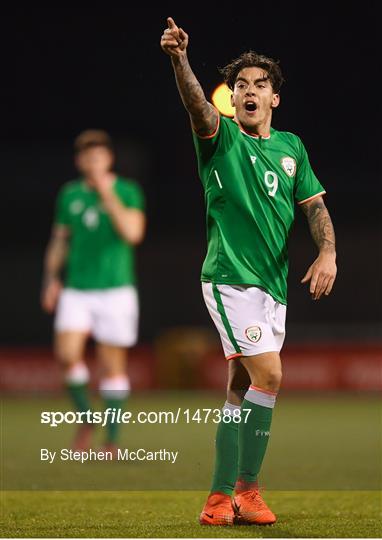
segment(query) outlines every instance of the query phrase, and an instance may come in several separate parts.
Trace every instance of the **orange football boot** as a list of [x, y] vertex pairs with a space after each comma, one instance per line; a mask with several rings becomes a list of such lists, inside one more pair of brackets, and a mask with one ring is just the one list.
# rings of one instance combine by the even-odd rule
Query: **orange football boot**
[[235, 512], [237, 523], [242, 524], [251, 524], [264, 525], [276, 523], [276, 517], [266, 504], [262, 498], [259, 489], [251, 489], [253, 490], [241, 491], [237, 493], [233, 500], [233, 505]]
[[205, 525], [228, 526], [233, 525], [234, 513], [232, 506], [231, 496], [220, 492], [216, 492], [210, 494], [202, 511], [199, 518], [200, 525]]

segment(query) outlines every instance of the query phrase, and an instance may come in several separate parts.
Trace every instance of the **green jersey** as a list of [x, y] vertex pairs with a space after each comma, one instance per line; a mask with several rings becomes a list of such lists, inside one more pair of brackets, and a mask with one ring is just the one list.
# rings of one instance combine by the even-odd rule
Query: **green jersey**
[[294, 202], [302, 203], [325, 192], [313, 172], [305, 149], [299, 137], [291, 133], [278, 131], [271, 128], [269, 137], [256, 137], [243, 132], [234, 120], [220, 116], [220, 123], [215, 133], [205, 139], [193, 134], [197, 156], [199, 173], [204, 188], [207, 214], [207, 230], [208, 248], [201, 275], [201, 280], [219, 284], [246, 284], [260, 287], [281, 303], [286, 304], [288, 264], [287, 241], [294, 218]]
[[[117, 232], [109, 216], [103, 208], [98, 193], [87, 185], [83, 178], [65, 184], [58, 195], [55, 223], [67, 226], [70, 230], [71, 235], [66, 270], [65, 286], [73, 288], [87, 290], [112, 288], [132, 284], [136, 281], [134, 265], [134, 249]], [[118, 177], [115, 181], [113, 186], [114, 192], [125, 206], [142, 210], [144, 209], [144, 198], [141, 189], [134, 181]]]

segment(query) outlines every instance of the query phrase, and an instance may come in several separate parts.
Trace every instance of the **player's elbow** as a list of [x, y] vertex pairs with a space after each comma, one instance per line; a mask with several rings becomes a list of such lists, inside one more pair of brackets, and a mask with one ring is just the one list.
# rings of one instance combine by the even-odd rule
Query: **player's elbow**
[[125, 241], [127, 241], [130, 245], [134, 246], [139, 245], [143, 241], [145, 234], [145, 228], [143, 227], [138, 227], [134, 229], [130, 229], [124, 234]]
[[138, 213], [131, 219], [125, 223], [123, 234], [124, 240], [131, 245], [135, 246], [139, 244], [143, 241], [145, 235], [146, 225], [146, 220], [144, 214]]
[[142, 243], [143, 239], [143, 235], [132, 235], [130, 234], [126, 236], [125, 239], [127, 242], [128, 243], [133, 246], [136, 246]]

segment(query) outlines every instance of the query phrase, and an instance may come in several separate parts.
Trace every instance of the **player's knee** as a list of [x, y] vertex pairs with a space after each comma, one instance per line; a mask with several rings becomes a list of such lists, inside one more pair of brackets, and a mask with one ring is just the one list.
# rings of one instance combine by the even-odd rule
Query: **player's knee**
[[276, 368], [278, 369], [271, 369], [265, 374], [264, 381], [265, 389], [275, 392], [279, 390], [281, 383], [282, 377], [282, 373], [281, 369]]
[[64, 369], [69, 368], [76, 363], [76, 359], [77, 360], [70, 350], [64, 347], [56, 345], [54, 348], [54, 354], [56, 359], [59, 363]]

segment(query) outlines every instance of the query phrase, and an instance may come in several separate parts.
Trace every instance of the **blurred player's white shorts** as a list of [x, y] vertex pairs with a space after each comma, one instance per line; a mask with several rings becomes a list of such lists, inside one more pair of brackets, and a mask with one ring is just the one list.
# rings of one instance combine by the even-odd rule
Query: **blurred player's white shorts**
[[219, 332], [226, 358], [231, 359], [242, 356], [250, 356], [273, 351], [280, 352], [285, 338], [286, 306], [276, 301], [268, 294], [258, 287], [220, 284], [216, 285], [208, 282], [203, 282], [202, 287], [204, 299], [210, 314]]
[[102, 290], [93, 290], [87, 291], [69, 288], [65, 288], [60, 296], [57, 308], [54, 326], [56, 331], [80, 331], [89, 332], [97, 342], [110, 345], [132, 347], [137, 341], [139, 309], [137, 290], [134, 286], [124, 286]]

